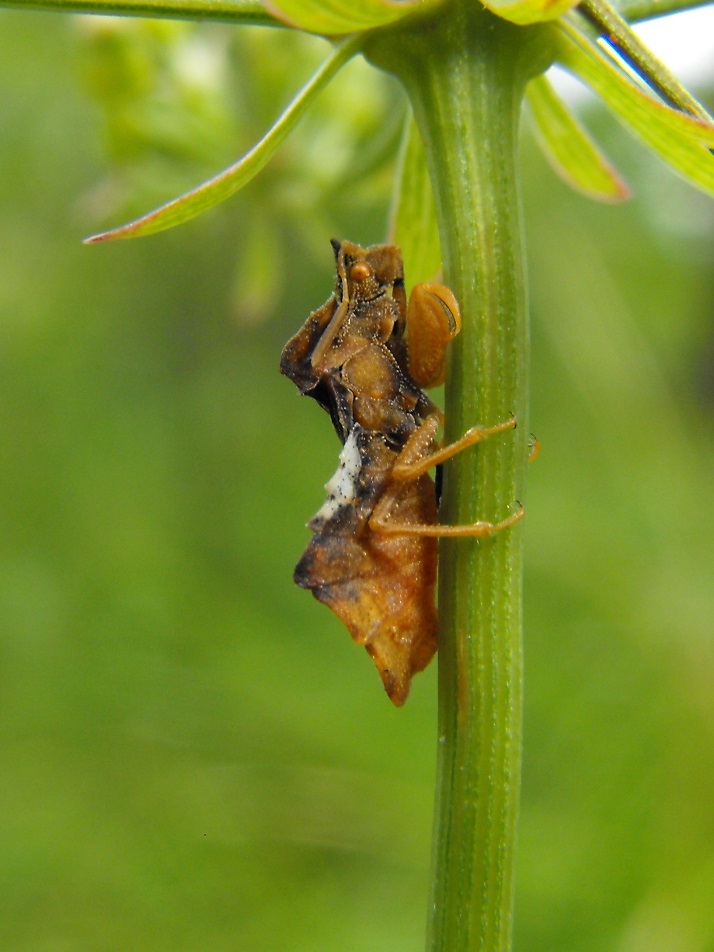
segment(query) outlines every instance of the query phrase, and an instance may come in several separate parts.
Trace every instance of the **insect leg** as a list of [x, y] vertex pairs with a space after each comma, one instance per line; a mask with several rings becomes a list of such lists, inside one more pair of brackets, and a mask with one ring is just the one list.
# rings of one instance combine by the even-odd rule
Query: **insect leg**
[[431, 434], [431, 440], [437, 427], [430, 416], [411, 436], [394, 465], [392, 475], [395, 480], [405, 481], [415, 479], [437, 464], [442, 463], [468, 447], [481, 441], [487, 437], [515, 427], [517, 420], [513, 416], [506, 421], [490, 427], [476, 426], [469, 429], [464, 436], [452, 443], [424, 455], [427, 432]]
[[311, 355], [311, 362], [316, 371], [330, 370], [330, 365], [326, 362], [329, 351], [343, 324], [348, 311], [348, 302], [345, 297], [336, 309], [329, 323], [324, 330]]
[[541, 449], [541, 445], [535, 436], [536, 435], [531, 434], [530, 441], [530, 451], [527, 460], [528, 464], [532, 462], [539, 456]]
[[407, 536], [448, 537], [465, 537], [480, 538], [489, 536], [501, 531], [513, 525], [522, 519], [524, 515], [524, 507], [519, 503], [516, 511], [510, 516], [498, 522], [480, 521], [465, 525], [439, 525], [398, 523], [389, 521], [389, 507], [393, 500], [389, 494], [385, 494], [375, 508], [374, 512], [369, 521], [369, 525], [372, 530], [385, 535]]
[[417, 479], [433, 466], [443, 462], [469, 446], [474, 444], [489, 436], [516, 427], [515, 417], [491, 427], [472, 427], [460, 440], [429, 453], [439, 422], [437, 415], [428, 418], [410, 437], [392, 468], [393, 485], [388, 487], [377, 504], [369, 521], [370, 528], [379, 533], [391, 535], [440, 537], [485, 537], [512, 526], [524, 516], [524, 510], [520, 502], [516, 512], [499, 522], [480, 521], [467, 525], [453, 526], [434, 524], [396, 522], [390, 519], [390, 512], [402, 496], [403, 490], [400, 485]]

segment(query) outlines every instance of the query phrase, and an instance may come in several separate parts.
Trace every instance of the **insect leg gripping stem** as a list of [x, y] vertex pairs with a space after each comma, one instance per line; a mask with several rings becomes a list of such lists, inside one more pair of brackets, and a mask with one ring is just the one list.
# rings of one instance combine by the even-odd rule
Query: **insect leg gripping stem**
[[447, 460], [463, 450], [489, 436], [516, 427], [516, 417], [490, 427], [477, 426], [470, 428], [463, 437], [449, 445], [428, 453], [438, 426], [438, 416], [432, 415], [409, 438], [392, 469], [392, 482], [378, 502], [369, 521], [369, 528], [384, 535], [403, 536], [451, 537], [486, 537], [509, 527], [519, 521], [524, 515], [524, 508], [519, 502], [516, 512], [497, 523], [482, 521], [466, 525], [447, 525], [400, 522], [390, 520], [390, 513], [399, 502], [401, 493], [400, 485], [419, 479], [432, 467]]
[[459, 440], [425, 455], [425, 451], [433, 439], [439, 421], [433, 417], [429, 417], [419, 429], [415, 431], [405, 445], [392, 470], [392, 477], [396, 480], [413, 480], [433, 467], [449, 459], [470, 446], [475, 444], [490, 436], [516, 427], [516, 420], [513, 416], [506, 421], [491, 427], [475, 426], [469, 429]]
[[372, 530], [385, 535], [403, 536], [454, 537], [462, 537], [481, 538], [490, 536], [513, 525], [522, 519], [525, 511], [523, 505], [519, 503], [517, 511], [510, 516], [496, 523], [485, 521], [464, 525], [420, 525], [393, 523], [388, 520], [388, 511], [383, 514], [381, 510], [381, 503], [388, 498], [384, 497], [377, 506], [369, 524]]

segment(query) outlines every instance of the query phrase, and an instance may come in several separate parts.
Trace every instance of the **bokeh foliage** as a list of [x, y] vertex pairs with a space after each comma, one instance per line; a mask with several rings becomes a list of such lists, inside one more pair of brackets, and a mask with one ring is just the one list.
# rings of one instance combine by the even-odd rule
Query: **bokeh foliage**
[[[307, 77], [325, 44], [271, 31], [161, 25], [157, 30], [170, 46], [199, 43], [221, 62], [220, 83], [182, 94], [143, 25], [124, 51], [138, 68], [135, 91], [118, 88], [117, 64], [89, 30], [61, 17], [4, 13], [0, 47], [0, 252], [0, 411], [2, 735], [0, 945], [14, 952], [82, 950], [408, 950], [422, 945], [433, 783], [435, 670], [420, 675], [406, 709], [395, 712], [384, 698], [371, 666], [329, 613], [289, 580], [336, 458], [337, 442], [321, 414], [276, 373], [281, 344], [332, 287], [330, 236], [370, 243], [385, 235], [391, 164], [405, 108], [394, 87], [354, 62], [258, 181], [204, 221], [144, 241], [87, 249], [77, 239], [133, 200], [139, 210], [221, 166], [265, 129], [289, 94], [282, 64], [304, 62]], [[555, 182], [526, 135], [523, 153], [533, 315], [533, 424], [545, 450], [530, 474], [526, 584], [526, 740], [515, 946], [535, 952], [714, 951], [714, 749], [712, 536], [714, 211], [594, 110], [591, 114], [637, 195], [622, 208], [593, 206]], [[383, 139], [373, 139], [374, 115], [382, 116]], [[106, 112], [107, 94], [126, 97]]]

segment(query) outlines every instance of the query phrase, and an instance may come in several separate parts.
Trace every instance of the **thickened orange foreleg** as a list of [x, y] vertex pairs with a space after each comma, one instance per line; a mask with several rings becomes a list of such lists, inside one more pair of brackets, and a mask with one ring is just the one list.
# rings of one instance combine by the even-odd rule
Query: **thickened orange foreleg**
[[452, 291], [440, 283], [428, 282], [415, 285], [412, 290], [407, 309], [407, 356], [410, 376], [422, 388], [434, 387], [444, 382], [446, 349], [448, 344], [461, 330], [461, 317], [458, 303]]

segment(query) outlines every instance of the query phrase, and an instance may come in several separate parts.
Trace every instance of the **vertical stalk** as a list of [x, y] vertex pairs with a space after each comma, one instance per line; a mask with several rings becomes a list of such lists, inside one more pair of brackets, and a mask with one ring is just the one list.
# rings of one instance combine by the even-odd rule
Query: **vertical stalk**
[[[528, 430], [526, 377], [528, 344], [523, 240], [516, 172], [516, 140], [523, 89], [529, 76], [530, 42], [534, 32], [508, 25], [467, 0], [456, 0], [440, 16], [368, 47], [369, 57], [401, 78], [409, 94], [425, 147], [438, 210], [445, 280], [454, 291], [462, 309], [463, 331], [454, 343], [446, 390], [447, 439], [454, 439], [475, 423], [490, 425], [516, 415], [519, 428], [493, 437], [445, 464], [442, 521], [458, 524], [484, 519], [496, 522], [510, 515], [523, 499]], [[521, 591], [523, 523], [482, 540], [445, 540], [440, 554], [439, 731], [432, 876], [427, 943], [429, 952], [502, 952], [511, 948], [514, 862], [521, 765], [522, 682]]]

